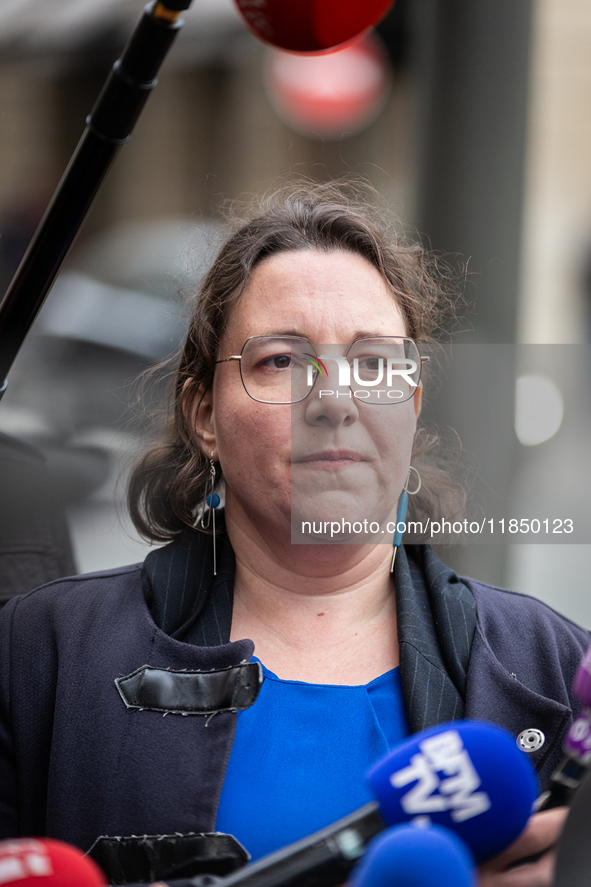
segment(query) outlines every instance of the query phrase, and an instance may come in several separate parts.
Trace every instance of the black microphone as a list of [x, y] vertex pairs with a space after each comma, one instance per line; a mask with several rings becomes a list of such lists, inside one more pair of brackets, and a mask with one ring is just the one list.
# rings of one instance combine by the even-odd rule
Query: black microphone
[[27, 334], [44, 302], [109, 169], [122, 145], [127, 141], [151, 91], [157, 83], [156, 75], [183, 22], [180, 13], [189, 7], [192, 0], [153, 0], [145, 9], [139, 22], [120, 58], [115, 64], [87, 120], [87, 126], [77, 147], [6, 293], [0, 303], [0, 399], [5, 389], [5, 379]]
[[553, 885], [557, 887], [591, 887], [591, 773], [587, 773], [572, 800], [566, 822], [557, 846], [557, 851]]

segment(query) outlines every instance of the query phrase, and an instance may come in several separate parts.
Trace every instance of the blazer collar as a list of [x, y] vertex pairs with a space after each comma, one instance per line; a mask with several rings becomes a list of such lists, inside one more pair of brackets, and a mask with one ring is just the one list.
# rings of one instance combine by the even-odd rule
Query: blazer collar
[[[467, 672], [476, 619], [475, 604], [471, 593], [452, 571], [441, 563], [428, 546], [409, 546], [399, 548], [395, 575], [401, 679], [410, 730], [415, 732], [431, 725], [464, 717]], [[172, 542], [148, 555], [142, 568], [142, 585], [147, 604], [157, 625], [173, 638], [200, 646], [216, 646], [229, 643], [232, 615], [235, 558], [220, 518], [221, 531], [216, 536], [217, 556], [217, 576], [213, 576], [212, 535], [189, 528]]]
[[436, 724], [464, 717], [468, 667], [476, 624], [476, 605], [472, 594], [452, 570], [444, 566], [434, 554], [428, 545], [410, 545], [400, 549], [396, 561], [395, 577], [400, 655], [400, 673], [410, 731], [415, 732]]

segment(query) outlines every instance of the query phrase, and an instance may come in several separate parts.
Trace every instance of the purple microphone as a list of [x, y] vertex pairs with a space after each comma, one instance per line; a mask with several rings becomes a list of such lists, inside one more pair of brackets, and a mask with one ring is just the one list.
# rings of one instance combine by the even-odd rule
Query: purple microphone
[[591, 707], [591, 647], [588, 648], [582, 659], [577, 671], [573, 684], [573, 691], [578, 700], [586, 707]]
[[564, 741], [565, 758], [552, 775], [549, 790], [543, 794], [537, 807], [538, 811], [560, 806], [568, 806], [574, 793], [578, 788], [591, 763], [591, 646], [585, 653], [577, 670], [573, 684], [573, 692], [583, 707], [568, 731]]

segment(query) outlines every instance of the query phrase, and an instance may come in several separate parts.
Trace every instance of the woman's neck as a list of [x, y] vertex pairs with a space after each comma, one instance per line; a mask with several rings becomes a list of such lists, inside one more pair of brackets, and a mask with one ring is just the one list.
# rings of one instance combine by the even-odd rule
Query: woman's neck
[[277, 545], [278, 540], [268, 543], [252, 525], [227, 515], [227, 528], [236, 557], [236, 572], [231, 640], [250, 637], [255, 642], [255, 653], [264, 664], [281, 678], [319, 683], [364, 684], [399, 664], [394, 587], [389, 570], [391, 551], [387, 545], [363, 546], [332, 545], [320, 546], [286, 545]]

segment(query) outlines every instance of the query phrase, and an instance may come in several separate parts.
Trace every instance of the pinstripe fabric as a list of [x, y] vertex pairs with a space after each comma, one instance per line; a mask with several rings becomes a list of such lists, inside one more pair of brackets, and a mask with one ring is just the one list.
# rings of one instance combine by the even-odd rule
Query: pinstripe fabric
[[466, 691], [466, 678], [472, 642], [476, 625], [476, 606], [471, 592], [458, 578], [453, 571], [443, 565], [427, 545], [401, 547], [397, 556], [395, 580], [396, 585], [400, 670], [404, 698], [410, 729], [415, 732], [435, 724], [463, 717]]
[[223, 530], [216, 535], [217, 557], [217, 576], [213, 576], [213, 552], [211, 535], [195, 530], [188, 530], [171, 543], [150, 553], [145, 559], [142, 571], [142, 585], [145, 597], [155, 623], [174, 639], [200, 646], [218, 646], [229, 642], [232, 615], [235, 562], [233, 551], [219, 518]]
[[[444, 566], [427, 546], [401, 546], [397, 558], [395, 575], [400, 653], [400, 671], [406, 710], [411, 731], [416, 732], [428, 726], [463, 717], [466, 688], [466, 676], [476, 621], [476, 609], [472, 594], [450, 569]], [[142, 572], [143, 591], [155, 623], [172, 638], [200, 646], [216, 646], [230, 642], [235, 562], [233, 552], [225, 532], [218, 533], [217, 546], [218, 575], [213, 577], [212, 537], [196, 530], [188, 530], [169, 545], [148, 554]]]

